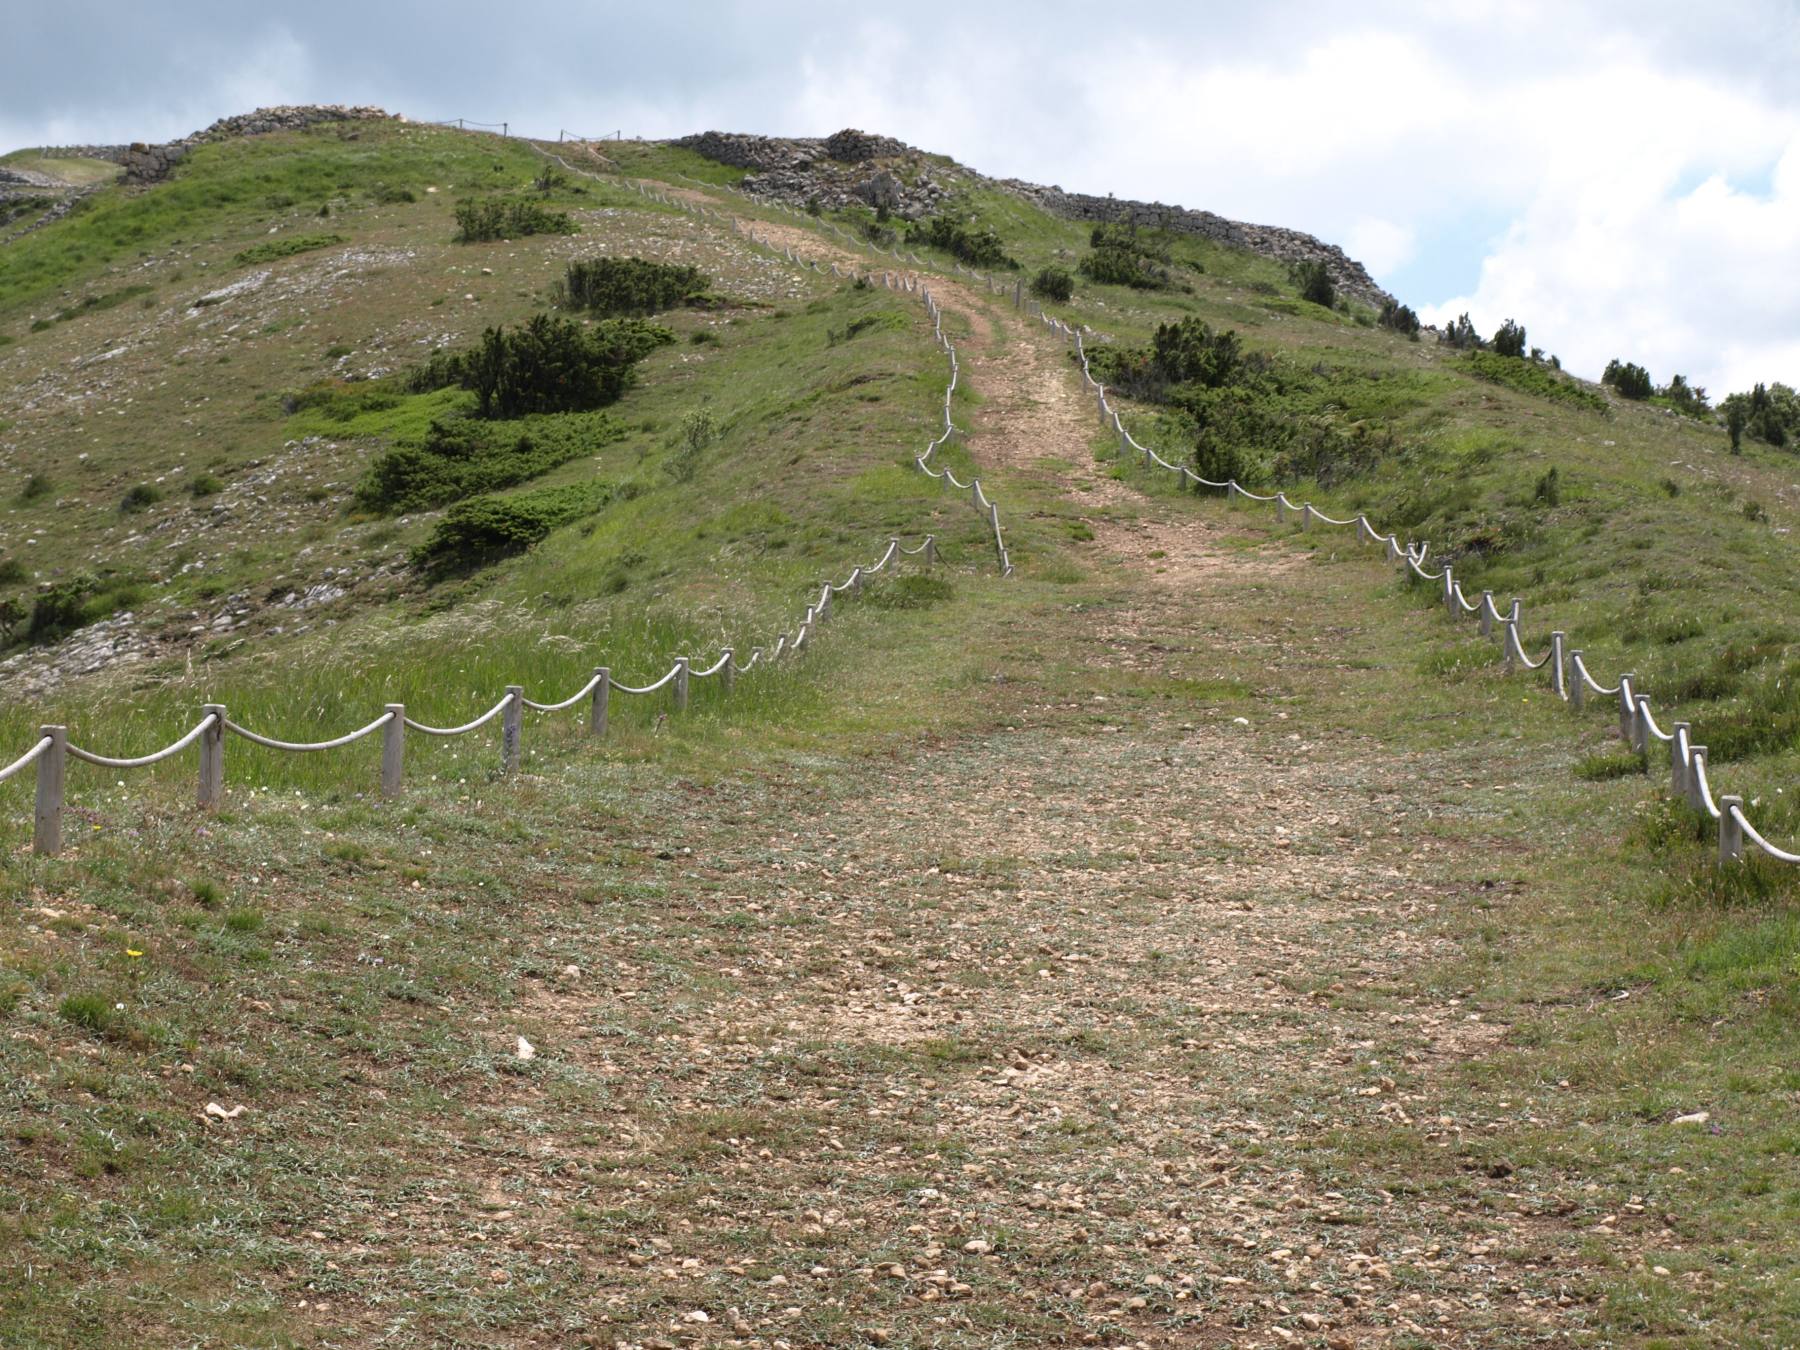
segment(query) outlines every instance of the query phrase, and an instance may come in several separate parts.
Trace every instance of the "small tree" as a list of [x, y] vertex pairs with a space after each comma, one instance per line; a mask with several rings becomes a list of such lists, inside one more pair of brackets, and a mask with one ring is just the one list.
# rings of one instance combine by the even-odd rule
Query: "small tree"
[[1747, 419], [1743, 404], [1735, 398], [1726, 405], [1726, 420], [1731, 452], [1735, 454], [1742, 454], [1742, 436]]
[[1415, 341], [1419, 339], [1420, 322], [1415, 311], [1408, 306], [1389, 299], [1384, 301], [1378, 319], [1380, 325], [1402, 334]]
[[1481, 350], [1486, 345], [1471, 323], [1469, 315], [1465, 312], [1443, 330], [1439, 339], [1440, 343], [1461, 350]]
[[1322, 261], [1313, 260], [1298, 264], [1293, 270], [1293, 278], [1299, 284], [1301, 297], [1310, 302], [1329, 308], [1335, 304], [1336, 294], [1329, 270]]
[[15, 596], [0, 600], [0, 644], [10, 642], [19, 625], [23, 622], [28, 612], [23, 602]]
[[1031, 282], [1031, 292], [1042, 298], [1058, 302], [1069, 302], [1073, 293], [1073, 277], [1064, 267], [1048, 266], [1039, 271]]
[[1497, 331], [1492, 341], [1493, 350], [1498, 354], [1517, 358], [1524, 356], [1527, 348], [1527, 336], [1525, 328], [1508, 317]]
[[1653, 383], [1647, 369], [1632, 362], [1623, 362], [1615, 358], [1608, 363], [1602, 377], [1602, 384], [1614, 388], [1624, 399], [1641, 400], [1649, 398], [1654, 390]]
[[678, 482], [689, 482], [695, 477], [702, 454], [718, 439], [719, 431], [712, 412], [705, 408], [697, 408], [686, 413], [681, 421], [676, 452], [671, 464], [672, 474]]

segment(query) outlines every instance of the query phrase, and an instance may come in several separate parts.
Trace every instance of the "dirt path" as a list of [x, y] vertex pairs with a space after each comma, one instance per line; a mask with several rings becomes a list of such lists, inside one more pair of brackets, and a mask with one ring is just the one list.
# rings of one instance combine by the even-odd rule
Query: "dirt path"
[[[543, 1146], [639, 1178], [704, 1177], [704, 1216], [623, 1239], [608, 1284], [635, 1315], [691, 1339], [701, 1334], [658, 1305], [728, 1306], [731, 1332], [748, 1344], [995, 1344], [1193, 1345], [1492, 1346], [1565, 1338], [1582, 1324], [1571, 1292], [1581, 1234], [1558, 1220], [1565, 1196], [1512, 1194], [1487, 1142], [1501, 1126], [1463, 1118], [1439, 1098], [1439, 1068], [1491, 1048], [1505, 1032], [1414, 986], [1421, 964], [1450, 954], [1436, 922], [1435, 844], [1402, 834], [1413, 764], [1308, 718], [1294, 690], [1341, 678], [1340, 631], [1304, 574], [1218, 547], [1216, 534], [1095, 469], [1090, 414], [1059, 343], [963, 285], [932, 277], [941, 304], [969, 325], [962, 366], [982, 398], [968, 445], [1003, 505], [1008, 480], [1045, 479], [1086, 503], [1101, 546], [1153, 578], [1099, 618], [1063, 624], [1053, 636], [1080, 692], [1039, 693], [1027, 672], [1003, 734], [917, 749], [870, 782], [860, 771], [824, 785], [735, 783], [682, 820], [704, 862], [682, 869], [672, 917], [718, 985], [671, 990], [632, 940], [607, 953], [608, 991], [661, 1031], [644, 1073], [663, 1086], [654, 1102], [622, 1096], [598, 1156], [576, 1143], [587, 1123], [566, 1118]], [[533, 993], [527, 1032], [617, 1081], [610, 1051], [584, 1048], [597, 992], [549, 981]], [[1396, 1158], [1446, 1148], [1473, 1160], [1465, 1192], [1411, 1186]], [[529, 1180], [539, 1222], [563, 1230], [586, 1182], [578, 1168], [559, 1183]], [[808, 230], [757, 222], [758, 232], [809, 256], [861, 262]]]

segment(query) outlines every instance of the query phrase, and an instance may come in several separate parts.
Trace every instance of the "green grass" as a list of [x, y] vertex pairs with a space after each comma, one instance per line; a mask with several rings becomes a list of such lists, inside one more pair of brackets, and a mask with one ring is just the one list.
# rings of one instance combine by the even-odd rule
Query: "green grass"
[[[0, 1107], [0, 1342], [28, 1345], [654, 1340], [693, 1307], [739, 1310], [761, 1335], [838, 1344], [892, 1324], [897, 1345], [1262, 1336], [1262, 1299], [1353, 1316], [1337, 1287], [1430, 1299], [1481, 1290], [1445, 1315], [1470, 1343], [1789, 1344], [1800, 1147], [1792, 1119], [1800, 941], [1791, 873], [1712, 868], [1704, 826], [1662, 798], [1663, 764], [1620, 752], [1606, 700], [1577, 717], [1342, 535], [1276, 536], [1268, 516], [1168, 492], [1082, 494], [1082, 446], [1044, 446], [1045, 467], [991, 462], [981, 438], [944, 456], [1001, 502], [1020, 574], [1001, 583], [975, 515], [909, 466], [939, 419], [943, 364], [907, 300], [802, 276], [600, 183], [556, 201], [585, 218], [583, 242], [697, 260], [732, 307], [669, 318], [681, 334], [612, 413], [624, 433], [549, 469], [527, 491], [633, 486], [503, 564], [435, 585], [396, 564], [439, 517], [364, 518], [350, 496], [363, 466], [464, 396], [403, 397], [362, 375], [540, 308], [563, 260], [556, 241], [450, 246], [447, 190], [530, 169], [503, 141], [415, 132], [287, 142], [304, 171], [240, 149], [193, 169], [219, 200], [137, 198], [175, 250], [147, 272], [177, 315], [282, 213], [316, 211], [318, 190], [260, 207], [235, 175], [339, 183], [331, 220], [368, 260], [343, 289], [165, 321], [120, 304], [0, 351], [5, 388], [134, 339], [130, 416], [0, 407], [20, 448], [0, 485], [44, 578], [105, 559], [131, 572], [168, 655], [0, 709], [0, 746], [24, 746], [46, 720], [110, 755], [154, 749], [221, 700], [239, 723], [296, 740], [352, 729], [393, 701], [425, 723], [464, 721], [516, 682], [542, 701], [572, 693], [603, 663], [626, 682], [791, 628], [818, 581], [878, 557], [889, 535], [937, 534], [946, 562], [846, 597], [800, 661], [671, 703], [614, 694], [607, 741], [587, 738], [584, 707], [526, 720], [523, 774], [502, 778], [496, 727], [456, 741], [408, 735], [404, 793], [377, 796], [378, 738], [310, 757], [228, 743], [224, 810], [195, 814], [192, 753], [145, 772], [70, 766], [69, 854], [29, 854], [30, 777], [0, 786], [0, 1008], [13, 1088]], [[1778, 502], [1791, 460], [1720, 453], [1714, 430], [1624, 407], [1611, 418], [1473, 376], [1450, 356], [1323, 312], [1296, 319], [1263, 261], [1219, 251], [1186, 296], [1079, 290], [1068, 311], [1128, 342], [1191, 312], [1310, 372], [1295, 411], [1367, 427], [1368, 462], [1301, 487], [1335, 515], [1354, 504], [1453, 549], [1464, 584], [1526, 594], [1527, 638], [1565, 626], [1604, 673], [1626, 667], [1698, 708], [1727, 779], [1792, 838], [1792, 550], [1741, 505]], [[99, 220], [58, 224], [34, 267], [96, 249], [49, 288], [102, 296], [121, 287]], [[1067, 257], [1083, 233], [998, 196], [972, 199], [1023, 262]], [[855, 1273], [889, 1260], [968, 1279], [969, 1295], [915, 1303], [916, 1284]], [[1200, 580], [1153, 586], [1116, 541], [1153, 526], [1155, 567], [1201, 557]], [[328, 558], [356, 592], [317, 611], [281, 606]], [[703, 409], [720, 432], [684, 476], [681, 425]], [[602, 147], [657, 173], [687, 162], [665, 147]], [[272, 596], [256, 627], [212, 632], [207, 618]], [[1353, 1250], [1393, 1262], [1393, 1282], [1344, 1265]], [[417, 200], [370, 203], [376, 169]], [[972, 377], [955, 412], [972, 426], [983, 408]], [[118, 503], [137, 484], [163, 494], [124, 517]], [[993, 348], [1030, 341], [996, 311]], [[324, 289], [322, 258], [281, 269]], [[1666, 1122], [1704, 1109], [1717, 1131]], [[1554, 465], [1560, 505], [1534, 494]]]
[[243, 265], [253, 265], [271, 262], [345, 242], [343, 236], [335, 234], [311, 234], [290, 236], [265, 242], [240, 251], [234, 257], [234, 262]]

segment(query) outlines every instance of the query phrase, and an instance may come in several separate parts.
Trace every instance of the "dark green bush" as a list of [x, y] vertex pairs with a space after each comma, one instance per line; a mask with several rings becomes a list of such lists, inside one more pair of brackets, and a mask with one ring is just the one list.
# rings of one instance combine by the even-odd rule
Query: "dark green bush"
[[1525, 328], [1508, 318], [1496, 332], [1491, 344], [1493, 351], [1498, 355], [1516, 358], [1525, 358], [1527, 350], [1527, 333]]
[[1330, 309], [1336, 303], [1336, 290], [1329, 270], [1323, 261], [1309, 260], [1294, 265], [1290, 270], [1290, 277], [1299, 288], [1302, 299]]
[[401, 186], [377, 183], [370, 190], [370, 197], [376, 203], [382, 205], [404, 204], [416, 201], [416, 196], [411, 189]]
[[687, 265], [658, 263], [637, 257], [601, 258], [570, 263], [564, 280], [556, 285], [557, 303], [603, 315], [645, 315], [692, 303], [705, 295], [709, 279], [697, 268]]
[[137, 603], [142, 599], [142, 588], [128, 578], [112, 575], [103, 578], [84, 573], [58, 581], [41, 589], [35, 596], [25, 634], [27, 642], [42, 644], [54, 642], [81, 628]]
[[577, 228], [568, 213], [553, 211], [530, 199], [493, 197], [482, 199], [466, 199], [457, 203], [454, 211], [458, 227], [456, 238], [458, 242], [481, 242], [543, 234], [574, 234]]
[[1467, 313], [1463, 313], [1440, 333], [1439, 342], [1455, 349], [1474, 351], [1482, 350], [1486, 344], [1474, 328]]
[[1748, 393], [1733, 393], [1723, 403], [1728, 429], [1733, 429], [1733, 448], [1739, 450], [1743, 431], [1772, 446], [1781, 447], [1800, 438], [1800, 392], [1780, 382], [1767, 385], [1758, 382]]
[[305, 252], [321, 249], [345, 242], [344, 236], [335, 234], [297, 235], [265, 242], [239, 252], [233, 259], [236, 264], [243, 265], [267, 263]]
[[121, 500], [120, 509], [122, 513], [134, 513], [147, 509], [163, 500], [163, 492], [156, 486], [149, 484], [138, 484], [129, 489]]
[[417, 393], [456, 384], [475, 393], [481, 417], [508, 418], [534, 413], [585, 411], [615, 402], [632, 383], [635, 363], [657, 348], [675, 341], [671, 331], [638, 319], [617, 319], [586, 326], [569, 319], [540, 314], [515, 329], [488, 328], [476, 346], [464, 353], [435, 353], [407, 379], [407, 387]]
[[528, 417], [518, 428], [461, 416], [434, 419], [422, 443], [398, 445], [377, 457], [356, 489], [356, 503], [368, 510], [391, 514], [432, 508], [525, 482], [623, 437], [624, 428], [602, 412]]
[[1536, 503], [1551, 507], [1559, 505], [1561, 500], [1559, 470], [1553, 465], [1546, 473], [1539, 477], [1534, 488], [1533, 498]]
[[224, 482], [211, 473], [202, 473], [193, 478], [189, 485], [190, 494], [197, 499], [215, 495], [224, 489]]
[[27, 479], [20, 492], [18, 500], [23, 504], [33, 502], [49, 496], [53, 489], [53, 484], [48, 477], [40, 473], [33, 473]]
[[1064, 303], [1071, 300], [1073, 293], [1073, 276], [1063, 267], [1049, 266], [1040, 270], [1032, 280], [1030, 288], [1033, 294], [1050, 301]]
[[1609, 362], [1603, 373], [1602, 384], [1614, 388], [1624, 399], [1641, 400], [1649, 398], [1654, 391], [1653, 383], [1647, 369], [1632, 362], [1622, 362], [1616, 358]]
[[913, 223], [908, 230], [908, 242], [915, 245], [921, 244], [946, 251], [970, 266], [1016, 268], [1017, 264], [1006, 254], [1003, 243], [995, 231], [988, 227], [970, 228], [942, 216], [933, 216]]
[[439, 573], [466, 571], [527, 550], [558, 528], [602, 508], [610, 497], [610, 489], [600, 484], [575, 484], [540, 489], [509, 496], [484, 496], [453, 505], [413, 556], [416, 566]]
[[1693, 417], [1706, 417], [1711, 410], [1706, 390], [1703, 386], [1691, 385], [1683, 375], [1675, 373], [1660, 393], [1676, 410]]
[[1140, 231], [1136, 226], [1123, 223], [1101, 223], [1090, 231], [1090, 252], [1078, 263], [1077, 271], [1097, 283], [1124, 285], [1139, 289], [1166, 289], [1174, 286], [1175, 278], [1170, 269], [1171, 252], [1167, 240], [1158, 232]]
[[1383, 303], [1377, 322], [1416, 341], [1421, 327], [1417, 314], [1410, 307], [1389, 299]]
[[18, 559], [11, 557], [0, 558], [0, 585], [17, 584], [27, 579], [27, 569]]

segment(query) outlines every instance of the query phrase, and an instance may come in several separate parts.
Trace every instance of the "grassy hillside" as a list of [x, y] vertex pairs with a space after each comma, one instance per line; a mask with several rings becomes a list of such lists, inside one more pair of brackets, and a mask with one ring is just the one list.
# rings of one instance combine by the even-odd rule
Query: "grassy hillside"
[[[1190, 238], [1146, 235], [1147, 244], [1166, 249], [1171, 286], [1156, 291], [1093, 283], [1077, 273], [1075, 300], [1051, 311], [1097, 330], [1114, 346], [1145, 346], [1159, 325], [1192, 318], [1237, 334], [1250, 357], [1274, 363], [1279, 385], [1260, 402], [1291, 442], [1251, 449], [1239, 477], [1266, 492], [1280, 487], [1339, 518], [1364, 512], [1381, 527], [1431, 544], [1437, 562], [1451, 562], [1469, 595], [1491, 588], [1503, 610], [1514, 595], [1524, 600], [1522, 637], [1539, 654], [1558, 628], [1605, 679], [1633, 671], [1660, 711], [1689, 720], [1720, 776], [1757, 805], [1780, 836], [1800, 834], [1800, 804], [1786, 787], [1800, 770], [1800, 632], [1790, 619], [1800, 568], [1791, 533], [1800, 499], [1800, 463], [1792, 453], [1750, 441], [1732, 455], [1724, 425], [1631, 400], [1530, 362], [1414, 341], [1375, 325], [1373, 313], [1356, 304], [1332, 311], [1299, 298], [1297, 282], [1274, 263]], [[1075, 269], [1090, 253], [1088, 226], [1054, 219], [998, 189], [971, 186], [953, 208], [957, 218], [997, 232], [1026, 283], [1046, 265]], [[1126, 401], [1132, 433], [1176, 462], [1194, 464], [1194, 427], [1166, 409]], [[1487, 645], [1452, 643], [1431, 675], [1453, 679], [1491, 658]], [[1113, 442], [1095, 429], [1094, 453], [1109, 455]], [[1616, 758], [1590, 771], [1619, 771]]]
[[[586, 738], [580, 709], [526, 721], [524, 773], [502, 777], [496, 736], [408, 741], [405, 792], [378, 797], [376, 745], [301, 757], [229, 743], [224, 811], [195, 813], [192, 754], [147, 772], [72, 767], [66, 856], [29, 853], [30, 774], [0, 787], [0, 1032], [9, 1051], [0, 1119], [0, 1344], [141, 1345], [1150, 1344], [1775, 1346], [1794, 1342], [1796, 878], [1721, 883], [1694, 826], [1618, 746], [1604, 709], [1576, 719], [1344, 536], [1304, 535], [1116, 466], [1065, 353], [1006, 305], [964, 287], [945, 312], [964, 370], [946, 462], [1000, 503], [1018, 575], [998, 580], [981, 520], [911, 464], [939, 424], [945, 365], [916, 301], [793, 267], [730, 229], [640, 198], [624, 173], [687, 190], [740, 177], [664, 147], [615, 142], [586, 175], [533, 187], [546, 161], [519, 142], [384, 124], [204, 146], [158, 189], [101, 189], [84, 210], [0, 252], [0, 601], [85, 575], [141, 658], [49, 678], [57, 645], [8, 649], [0, 759], [52, 719], [114, 755], [159, 746], [213, 700], [258, 730], [302, 739], [351, 729], [393, 700], [430, 722], [473, 716], [510, 681], [558, 698], [606, 663], [626, 681], [791, 627], [816, 583], [931, 532], [945, 563], [848, 598], [801, 661], [671, 705], [616, 696], [606, 742]], [[1236, 331], [1268, 381], [1257, 397], [1276, 432], [1248, 471], [1433, 542], [1470, 585], [1524, 596], [1527, 643], [1563, 626], [1602, 672], [1634, 668], [1781, 840], [1795, 837], [1789, 461], [1696, 423], [1398, 337], [1364, 313], [1311, 306], [1268, 260], [1172, 240], [1172, 291], [1088, 284], [1060, 311], [1133, 348], [1184, 316]], [[651, 316], [672, 333], [615, 404], [510, 423], [557, 462], [489, 495], [581, 494], [585, 512], [509, 559], [440, 576], [412, 563], [446, 508], [386, 511], [356, 491], [382, 457], [470, 410], [472, 392], [409, 387], [402, 373], [552, 306], [566, 263], [607, 254], [694, 265], [709, 279], [704, 300]], [[1031, 274], [1085, 256], [1088, 232], [984, 187], [958, 207]], [[503, 192], [568, 212], [578, 232], [457, 244], [454, 202]], [[1197, 434], [1167, 403], [1129, 403], [1133, 431], [1174, 457]], [[710, 201], [832, 249], [837, 237], [713, 188]]]

